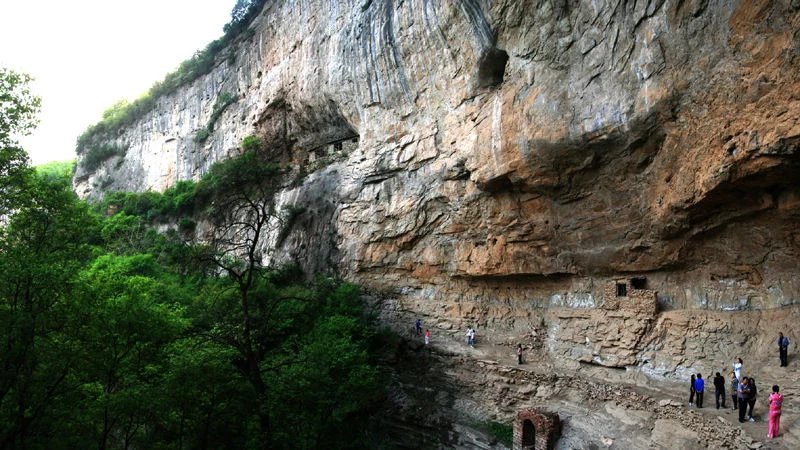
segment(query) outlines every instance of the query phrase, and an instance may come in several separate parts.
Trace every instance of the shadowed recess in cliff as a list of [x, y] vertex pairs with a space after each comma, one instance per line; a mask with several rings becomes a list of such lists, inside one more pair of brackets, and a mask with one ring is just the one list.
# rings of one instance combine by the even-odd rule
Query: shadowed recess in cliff
[[504, 79], [505, 68], [509, 58], [507, 52], [493, 47], [482, 55], [479, 62], [478, 73], [478, 85], [481, 87], [487, 87], [496, 86], [502, 83]]
[[474, 274], [456, 273], [451, 276], [455, 279], [464, 279], [471, 283], [475, 283], [486, 286], [505, 286], [512, 284], [516, 287], [526, 286], [530, 287], [553, 286], [560, 286], [576, 278], [576, 274], [572, 273], [558, 272], [552, 273], [519, 273], [497, 274]]
[[289, 149], [291, 153], [312, 151], [333, 144], [347, 140], [358, 139], [359, 133], [355, 128], [344, 116], [339, 105], [332, 100], [322, 97], [315, 105], [304, 104], [296, 106], [282, 99], [275, 100], [262, 111], [256, 123], [259, 134], [265, 137], [269, 142], [280, 143], [277, 147]]
[[642, 117], [636, 117], [614, 126], [610, 126], [557, 141], [549, 141], [538, 139], [520, 139], [518, 143], [522, 163], [504, 172], [486, 173], [485, 178], [474, 180], [480, 189], [487, 192], [517, 192], [542, 194], [561, 203], [572, 202], [606, 186], [618, 184], [624, 188], [631, 178], [645, 172], [659, 152], [665, 137], [662, 124], [667, 120], [662, 112], [670, 102], [663, 102], [652, 109], [650, 114]]
[[[664, 230], [664, 236], [674, 237], [684, 232], [690, 232], [696, 238], [727, 224], [757, 215], [768, 214], [778, 217], [787, 213], [796, 215], [800, 207], [796, 202], [782, 200], [793, 197], [798, 188], [797, 180], [800, 180], [800, 141], [792, 140], [782, 142], [780, 151], [784, 154], [770, 155], [742, 162], [730, 170], [728, 177], [706, 193], [704, 197], [695, 203], [685, 211], [684, 220], [673, 224]], [[767, 162], [763, 169], [748, 169], [748, 164], [757, 167], [760, 158], [765, 158]], [[745, 172], [749, 170], [757, 170], [745, 176], [737, 177], [737, 172]]]

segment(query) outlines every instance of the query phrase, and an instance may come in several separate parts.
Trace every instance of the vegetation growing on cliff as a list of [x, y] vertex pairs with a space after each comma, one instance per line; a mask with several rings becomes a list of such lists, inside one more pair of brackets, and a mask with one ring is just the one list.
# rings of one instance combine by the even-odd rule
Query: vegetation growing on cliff
[[[118, 194], [125, 202], [98, 212], [71, 192], [70, 172], [65, 167], [32, 171], [23, 152], [9, 160], [15, 177], [3, 178], [10, 190], [26, 194], [8, 199], [8, 214], [0, 224], [0, 346], [0, 448], [371, 448], [369, 428], [371, 413], [383, 396], [382, 369], [378, 362], [385, 339], [362, 307], [358, 287], [321, 275], [311, 282], [296, 266], [267, 267], [253, 253], [259, 235], [241, 234], [249, 254], [229, 253], [225, 248], [183, 240], [175, 233], [157, 233], [150, 225], [153, 205], [181, 212], [199, 198], [220, 200], [224, 197], [261, 203], [260, 212], [273, 213], [268, 196], [255, 198], [275, 183], [270, 179], [257, 188], [248, 183], [272, 168], [259, 166], [253, 155], [214, 167], [207, 181], [179, 184], [167, 196]], [[224, 207], [214, 224], [222, 229], [228, 226]]]
[[223, 91], [218, 96], [214, 104], [210, 117], [206, 126], [198, 132], [195, 138], [196, 142], [204, 142], [214, 130], [215, 125], [222, 113], [228, 106], [236, 101], [236, 99], [231, 93]]
[[77, 147], [79, 155], [105, 143], [116, 136], [119, 130], [132, 124], [154, 108], [158, 99], [174, 92], [179, 88], [211, 72], [218, 57], [222, 56], [226, 50], [231, 56], [235, 50], [235, 44], [239, 39], [248, 37], [246, 31], [268, 0], [238, 0], [231, 13], [231, 20], [223, 28], [224, 33], [222, 37], [210, 43], [202, 50], [197, 51], [192, 57], [182, 62], [175, 71], [167, 74], [163, 80], [155, 83], [150, 90], [132, 102], [119, 101], [103, 113], [102, 120], [86, 129], [77, 140]]

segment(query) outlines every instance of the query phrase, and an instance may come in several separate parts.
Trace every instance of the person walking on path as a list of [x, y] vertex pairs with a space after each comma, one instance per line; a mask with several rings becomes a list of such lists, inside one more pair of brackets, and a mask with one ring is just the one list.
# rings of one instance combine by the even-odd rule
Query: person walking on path
[[777, 437], [779, 433], [779, 429], [781, 413], [781, 408], [783, 400], [783, 396], [779, 392], [779, 386], [775, 384], [772, 388], [772, 393], [769, 398], [770, 409], [769, 416], [768, 438], [773, 438]]
[[472, 347], [474, 344], [475, 330], [471, 327], [469, 327], [466, 334], [467, 340], [467, 344]]
[[738, 400], [737, 396], [739, 381], [734, 372], [731, 372], [731, 389], [733, 406], [733, 410], [738, 410]]
[[420, 335], [422, 332], [422, 326], [421, 321], [418, 317], [415, 322], [415, 331], [416, 335]]
[[696, 402], [697, 408], [703, 408], [704, 381], [700, 373], [698, 373], [695, 383], [696, 398]]
[[424, 341], [425, 345], [428, 345], [430, 342], [430, 333], [429, 329], [426, 329], [425, 332], [424, 337]]
[[745, 415], [747, 407], [747, 403], [750, 396], [751, 392], [747, 377], [743, 377], [739, 383], [738, 392], [739, 421], [741, 423], [745, 422]]
[[720, 409], [720, 403], [724, 409], [726, 397], [725, 392], [725, 380], [723, 376], [718, 372], [713, 380], [715, 388], [715, 393], [716, 409]]
[[748, 380], [748, 384], [750, 388], [750, 397], [748, 398], [748, 402], [749, 410], [747, 415], [750, 422], [754, 422], [755, 420], [753, 417], [753, 410], [756, 402], [757, 394], [757, 386], [754, 379], [751, 376]]
[[743, 362], [741, 358], [735, 358], [733, 365], [733, 370], [737, 379], [742, 380], [741, 372], [743, 364]]
[[690, 385], [690, 390], [689, 405], [690, 407], [694, 405], [694, 400], [696, 392], [695, 387], [696, 382], [696, 378], [695, 374], [691, 374]]
[[782, 332], [779, 333], [778, 344], [779, 348], [780, 364], [781, 367], [785, 367], [788, 366], [788, 350], [789, 342], [788, 337], [784, 336]]
[[517, 350], [518, 364], [520, 364], [521, 366], [522, 362], [523, 350], [521, 344], [518, 344]]

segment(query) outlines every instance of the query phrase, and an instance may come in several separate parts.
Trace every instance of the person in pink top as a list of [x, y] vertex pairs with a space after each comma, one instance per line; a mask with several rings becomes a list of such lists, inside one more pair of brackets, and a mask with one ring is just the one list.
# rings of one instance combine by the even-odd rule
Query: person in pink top
[[769, 397], [770, 408], [769, 419], [768, 438], [774, 438], [778, 436], [779, 430], [781, 412], [781, 408], [783, 400], [783, 396], [779, 392], [779, 385], [774, 385], [772, 389], [772, 393]]

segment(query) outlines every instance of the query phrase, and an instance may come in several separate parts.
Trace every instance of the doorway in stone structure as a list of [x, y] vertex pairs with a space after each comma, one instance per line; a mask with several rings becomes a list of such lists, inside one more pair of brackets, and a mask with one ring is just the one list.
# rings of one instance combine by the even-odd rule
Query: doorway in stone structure
[[535, 428], [532, 422], [526, 419], [523, 423], [522, 432], [522, 450], [534, 450], [535, 446]]

